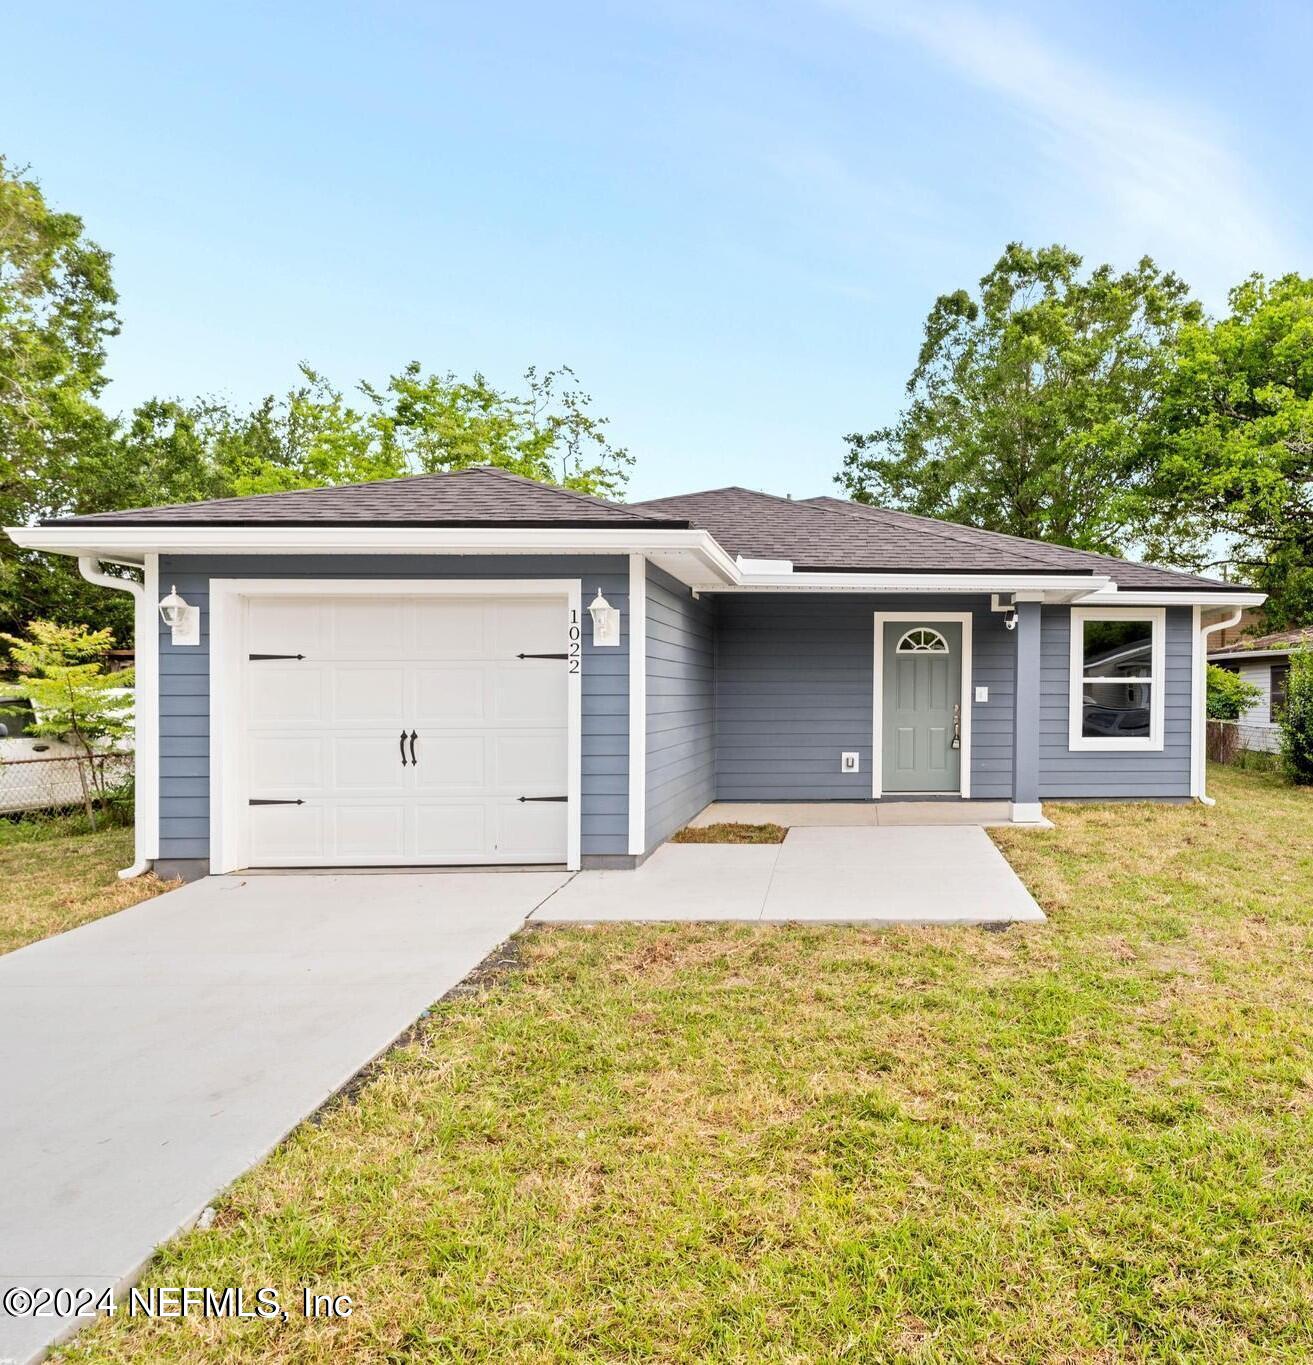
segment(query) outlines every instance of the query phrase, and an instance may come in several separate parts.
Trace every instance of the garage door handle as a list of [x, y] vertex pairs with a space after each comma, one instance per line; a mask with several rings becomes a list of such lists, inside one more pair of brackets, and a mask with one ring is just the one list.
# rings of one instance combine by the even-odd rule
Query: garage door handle
[[562, 803], [568, 801], [568, 797], [564, 795], [558, 796], [527, 796], [521, 795], [517, 799], [520, 803], [531, 802], [558, 802]]
[[417, 760], [415, 752], [415, 742], [418, 737], [416, 732], [413, 729], [410, 735], [410, 758], [412, 766], [417, 766]]
[[406, 738], [407, 738], [405, 730], [401, 731], [399, 743], [400, 749], [401, 763], [403, 767], [407, 765], [406, 750], [405, 751]]
[[520, 660], [531, 659], [537, 659], [566, 660], [569, 656], [565, 653], [517, 653], [516, 658]]

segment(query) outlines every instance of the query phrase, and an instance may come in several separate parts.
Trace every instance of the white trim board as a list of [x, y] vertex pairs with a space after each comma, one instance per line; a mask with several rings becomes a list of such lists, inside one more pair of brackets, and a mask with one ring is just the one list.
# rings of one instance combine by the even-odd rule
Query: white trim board
[[883, 681], [884, 627], [888, 622], [955, 622], [961, 626], [962, 643], [961, 678], [961, 734], [959, 795], [969, 800], [971, 789], [971, 751], [973, 691], [972, 682], [972, 634], [973, 616], [972, 612], [912, 611], [874, 612], [873, 708], [872, 713], [872, 799], [882, 799], [883, 735]]
[[628, 853], [640, 855], [646, 852], [646, 765], [647, 731], [646, 704], [647, 640], [647, 584], [645, 556], [637, 553], [629, 555], [629, 677], [628, 700], [629, 709], [628, 800]]
[[582, 728], [582, 676], [583, 672], [581, 582], [577, 579], [452, 579], [448, 580], [382, 579], [253, 579], [213, 578], [209, 584], [210, 792], [210, 872], [216, 874], [234, 871], [246, 865], [240, 802], [244, 796], [240, 738], [244, 717], [244, 700], [238, 687], [245, 650], [245, 600], [259, 596], [303, 596], [308, 598], [440, 596], [461, 597], [561, 597], [580, 631], [580, 668], [567, 677], [567, 869], [578, 870], [581, 852]]
[[[1069, 707], [1068, 750], [1074, 752], [1158, 752], [1163, 751], [1166, 678], [1165, 655], [1166, 607], [1123, 607], [1101, 606], [1097, 607], [1073, 607], [1070, 612], [1069, 671]], [[1146, 620], [1151, 622], [1151, 673], [1150, 736], [1116, 737], [1083, 735], [1083, 703], [1084, 663], [1083, 622], [1099, 620]], [[1134, 681], [1114, 678], [1109, 681]]]

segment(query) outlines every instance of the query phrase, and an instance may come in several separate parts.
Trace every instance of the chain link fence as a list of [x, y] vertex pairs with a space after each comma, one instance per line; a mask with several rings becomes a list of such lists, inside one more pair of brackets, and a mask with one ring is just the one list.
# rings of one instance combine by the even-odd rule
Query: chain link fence
[[129, 752], [107, 752], [86, 756], [59, 756], [0, 760], [0, 816], [36, 818], [69, 810], [84, 810], [89, 799], [96, 809], [110, 811], [124, 806], [131, 812], [134, 755]]

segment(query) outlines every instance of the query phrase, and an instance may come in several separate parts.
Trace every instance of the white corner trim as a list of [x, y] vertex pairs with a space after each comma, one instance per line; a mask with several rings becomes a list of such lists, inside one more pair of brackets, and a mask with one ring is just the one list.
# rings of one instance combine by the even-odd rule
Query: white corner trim
[[[1069, 668], [1069, 751], [1090, 752], [1158, 752], [1163, 750], [1166, 682], [1165, 655], [1166, 608], [1161, 606], [1126, 607], [1101, 606], [1097, 607], [1072, 607], [1070, 614]], [[1148, 737], [1088, 737], [1083, 735], [1083, 680], [1084, 676], [1083, 623], [1092, 620], [1145, 620], [1151, 622], [1151, 678], [1150, 733]]]
[[874, 633], [872, 740], [872, 798], [882, 798], [883, 730], [883, 680], [884, 630], [886, 623], [901, 622], [955, 622], [960, 624], [962, 640], [960, 716], [961, 720], [960, 779], [959, 793], [963, 799], [970, 799], [973, 688], [972, 683], [972, 632], [973, 616], [972, 612], [912, 611], [883, 611], [874, 613]]
[[629, 555], [629, 718], [628, 853], [640, 855], [646, 851], [646, 763], [647, 741], [646, 693], [647, 670], [646, 559], [641, 552]]
[[[246, 629], [246, 605], [251, 597], [447, 596], [560, 597], [566, 602], [571, 621], [581, 629], [582, 591], [579, 579], [256, 579], [212, 578], [209, 583], [210, 793], [210, 870], [213, 875], [233, 871], [247, 865], [241, 804], [246, 790], [242, 766], [245, 699], [237, 683], [243, 676]], [[581, 861], [582, 723], [582, 676], [586, 655], [581, 653], [579, 671], [567, 675], [567, 869], [578, 870]]]
[[1206, 626], [1202, 625], [1202, 608], [1196, 607], [1193, 613], [1193, 643], [1191, 689], [1192, 742], [1191, 747], [1191, 795], [1205, 805], [1215, 805], [1215, 799], [1208, 796], [1206, 790], [1206, 754], [1207, 734], [1206, 689], [1208, 654], [1207, 637], [1217, 631], [1224, 630], [1239, 623], [1243, 614], [1242, 609], [1237, 608], [1226, 616]]

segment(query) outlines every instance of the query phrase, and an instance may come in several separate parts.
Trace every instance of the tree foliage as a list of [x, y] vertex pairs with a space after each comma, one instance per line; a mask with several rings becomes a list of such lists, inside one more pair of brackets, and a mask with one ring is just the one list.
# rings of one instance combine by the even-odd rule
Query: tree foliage
[[1180, 329], [1171, 367], [1165, 372], [1153, 435], [1145, 445], [1140, 481], [1145, 511], [1163, 556], [1180, 560], [1207, 557], [1201, 547], [1222, 544], [1228, 548], [1217, 562], [1273, 595], [1266, 609], [1266, 627], [1277, 630], [1313, 621], [1313, 280], [1292, 274], [1270, 282], [1255, 274], [1230, 293], [1230, 314], [1214, 322], [1192, 318]]
[[32, 701], [35, 719], [28, 733], [66, 739], [83, 751], [79, 769], [89, 821], [95, 828], [94, 798], [103, 797], [100, 773], [93, 761], [97, 748], [127, 738], [132, 732], [132, 670], [109, 672], [104, 659], [115, 641], [109, 629], [93, 630], [83, 625], [65, 625], [38, 620], [31, 622], [24, 637], [0, 633], [19, 672], [18, 690]]
[[1290, 655], [1290, 670], [1287, 682], [1287, 701], [1281, 720], [1281, 752], [1284, 769], [1291, 780], [1301, 785], [1313, 785], [1313, 650], [1301, 649]]
[[1209, 719], [1233, 721], [1259, 701], [1262, 695], [1261, 689], [1231, 670], [1210, 663], [1207, 667], [1206, 703], [1207, 715]]
[[1127, 488], [1173, 338], [1180, 326], [1201, 316], [1183, 281], [1145, 257], [1134, 270], [1118, 274], [1106, 264], [1082, 275], [1079, 255], [1059, 245], [1033, 250], [1013, 242], [981, 283], [976, 297], [961, 289], [938, 298], [929, 315], [917, 364], [907, 385], [908, 403], [894, 424], [866, 434], [851, 433], [839, 481], [853, 498], [985, 528], [1100, 551], [1119, 552], [1135, 539], [1142, 510]]

